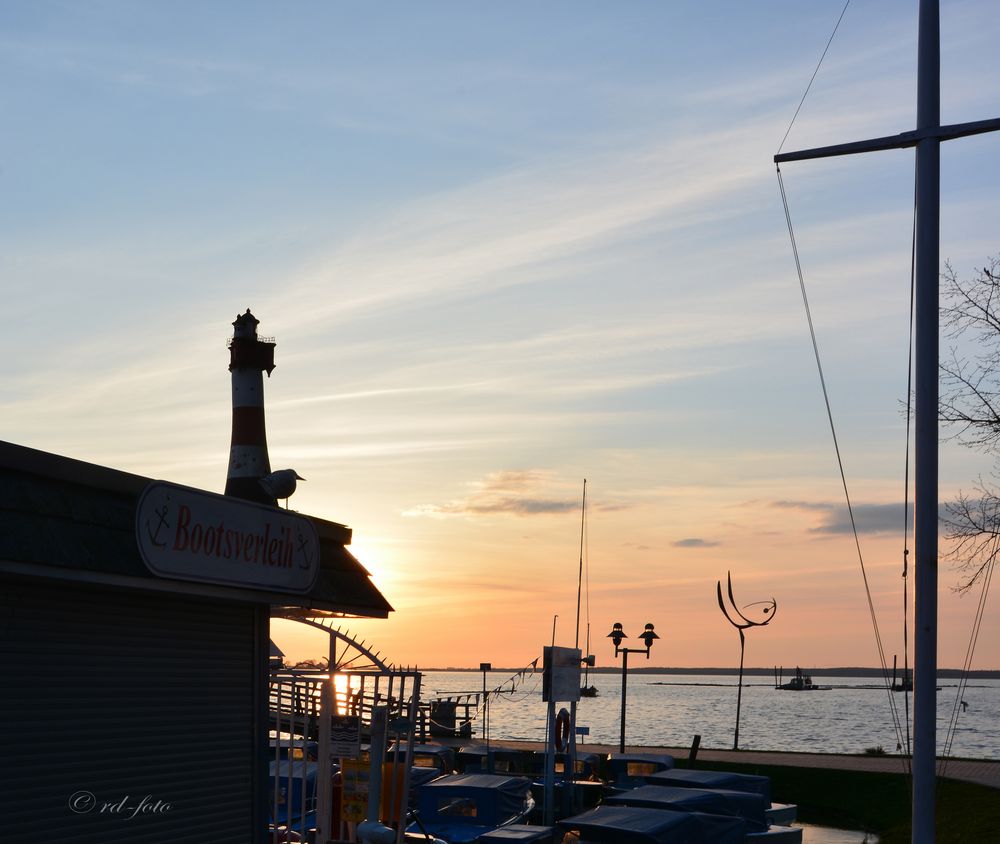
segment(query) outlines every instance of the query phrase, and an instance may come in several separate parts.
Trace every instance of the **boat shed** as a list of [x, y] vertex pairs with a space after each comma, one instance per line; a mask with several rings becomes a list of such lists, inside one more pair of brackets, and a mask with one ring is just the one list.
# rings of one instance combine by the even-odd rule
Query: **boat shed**
[[196, 842], [264, 844], [268, 821], [268, 701], [269, 619], [275, 607], [360, 617], [386, 617], [391, 608], [349, 549], [351, 529], [325, 520], [129, 474], [0, 441], [0, 657], [5, 675], [0, 700], [3, 759], [0, 822], [3, 840], [73, 841], [77, 844]]

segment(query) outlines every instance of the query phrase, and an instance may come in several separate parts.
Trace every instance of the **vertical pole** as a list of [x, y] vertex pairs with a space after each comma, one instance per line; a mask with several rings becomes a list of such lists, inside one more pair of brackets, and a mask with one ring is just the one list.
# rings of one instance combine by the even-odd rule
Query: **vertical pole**
[[570, 733], [564, 769], [563, 785], [564, 791], [563, 807], [564, 817], [577, 813], [582, 810], [582, 806], [578, 807], [576, 798], [575, 777], [577, 756], [576, 737], [577, 710], [578, 706], [577, 701], [571, 701], [570, 706]]
[[[930, 843], [935, 840], [936, 688], [937, 643], [938, 471], [939, 261], [940, 144], [936, 137], [919, 140], [916, 149], [915, 357], [915, 421], [914, 544], [915, 548], [914, 729], [912, 824], [912, 842]], [[939, 4], [937, 0], [921, 0], [919, 7], [917, 129], [936, 129], [940, 123], [940, 47]]]
[[371, 713], [370, 779], [368, 800], [367, 821], [374, 823], [379, 822], [383, 785], [383, 775], [388, 725], [388, 708], [384, 706], [373, 706]]
[[487, 738], [488, 700], [487, 695], [487, 673], [485, 669], [483, 671], [483, 688], [482, 692], [483, 696], [483, 712], [482, 735], [484, 742]]
[[575, 642], [574, 647], [579, 648], [580, 617], [583, 570], [584, 534], [585, 527], [586, 509], [586, 479], [583, 480], [583, 491], [581, 521], [580, 547], [577, 603], [576, 610], [576, 623]]
[[622, 649], [623, 661], [622, 676], [620, 732], [620, 753], [625, 754], [626, 707], [627, 693], [627, 682], [628, 660], [629, 648]]
[[547, 730], [545, 761], [543, 823], [547, 826], [553, 826], [555, 817], [554, 794], [554, 764], [555, 760], [554, 753], [555, 711], [555, 700], [549, 700], [547, 710]]
[[[250, 840], [254, 844], [264, 841], [269, 816], [276, 803], [272, 798], [268, 770], [272, 683], [269, 670], [270, 638], [270, 615], [268, 605], [257, 605], [253, 616], [254, 651], [253, 674], [253, 757], [254, 763], [251, 787], [252, 803], [250, 817], [252, 832]], [[275, 725], [276, 745], [280, 744], [281, 726], [281, 708], [280, 681], [275, 679], [273, 687], [275, 702], [273, 706]], [[274, 778], [276, 787], [280, 764], [276, 762]], [[275, 758], [279, 755], [276, 747]]]
[[738, 681], [738, 693], [736, 717], [736, 721], [733, 751], [738, 750], [739, 740], [739, 727], [741, 710], [742, 681], [743, 677], [745, 646], [745, 635], [743, 629], [739, 629], [741, 645], [741, 658]]
[[[318, 760], [316, 810], [317, 840], [325, 841], [336, 837], [332, 828], [332, 758], [330, 753], [331, 731], [331, 717], [334, 709], [333, 694], [333, 681], [332, 676], [322, 682], [320, 692], [320, 718], [318, 742]], [[308, 769], [304, 767], [304, 773]]]

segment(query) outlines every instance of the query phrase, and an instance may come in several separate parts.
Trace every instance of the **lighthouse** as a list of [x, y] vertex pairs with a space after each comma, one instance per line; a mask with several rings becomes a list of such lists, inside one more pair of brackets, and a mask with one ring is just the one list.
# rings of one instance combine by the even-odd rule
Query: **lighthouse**
[[257, 330], [258, 321], [248, 309], [244, 314], [238, 316], [233, 323], [234, 333], [229, 345], [232, 389], [232, 429], [230, 457], [225, 495], [274, 506], [278, 503], [262, 487], [260, 479], [271, 472], [266, 439], [262, 372], [266, 371], [269, 377], [274, 367], [274, 338], [258, 338]]

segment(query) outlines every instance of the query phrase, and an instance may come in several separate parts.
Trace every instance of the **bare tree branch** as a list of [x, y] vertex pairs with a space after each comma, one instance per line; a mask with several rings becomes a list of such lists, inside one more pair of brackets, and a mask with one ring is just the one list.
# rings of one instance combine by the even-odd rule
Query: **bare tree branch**
[[1000, 375], [1000, 256], [990, 257], [986, 267], [964, 279], [947, 263], [941, 278], [941, 314], [943, 327], [953, 342], [948, 357], [940, 366], [939, 417], [952, 432], [947, 436], [966, 447], [991, 455], [996, 466], [990, 481], [978, 477], [972, 494], [963, 493], [946, 507], [947, 517], [943, 520], [944, 536], [951, 544], [947, 556], [961, 576], [955, 591], [965, 592], [980, 581], [1000, 552]]

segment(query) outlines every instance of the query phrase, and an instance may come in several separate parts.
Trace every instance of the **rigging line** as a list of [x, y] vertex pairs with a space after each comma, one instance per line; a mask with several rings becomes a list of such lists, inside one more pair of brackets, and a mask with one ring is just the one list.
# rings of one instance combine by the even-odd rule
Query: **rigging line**
[[537, 690], [541, 682], [541, 678], [537, 678], [535, 683], [531, 688], [524, 691], [518, 696], [510, 693], [506, 693], [496, 696], [496, 702], [507, 703], [517, 703], [532, 697]]
[[[589, 578], [589, 526], [587, 526], [584, 543], [584, 557], [585, 561], [584, 570], [585, 572], [586, 618], [588, 633], [589, 636], [590, 618]], [[588, 650], [589, 648], [589, 640], [588, 642]]]
[[851, 0], [846, 0], [837, 22], [831, 34], [813, 73], [791, 120], [779, 147], [777, 152], [780, 153], [796, 119], [801, 109], [829, 49]]
[[859, 537], [840, 450], [818, 347], [818, 343], [812, 318], [787, 197], [779, 165], [776, 165], [777, 177], [799, 282], [826, 409], [847, 507], [858, 556], [877, 648], [882, 665], [884, 684], [898, 742], [902, 743], [902, 731], [888, 675], [887, 663], [872, 598]]
[[490, 690], [487, 694], [495, 694], [506, 693], [503, 688], [509, 683], [514, 684], [517, 678], [523, 680], [529, 673], [529, 668], [531, 676], [535, 676], [536, 672], [535, 667], [540, 658], [537, 658], [529, 663], [523, 668], [515, 672], [505, 680], [494, 688]]
[[908, 623], [909, 601], [908, 594], [909, 542], [909, 502], [910, 450], [913, 390], [912, 386], [913, 366], [915, 295], [915, 262], [917, 202], [915, 177], [914, 183], [913, 218], [911, 232], [911, 256], [910, 301], [908, 337], [908, 347], [906, 424], [904, 472], [903, 533], [903, 566], [902, 570], [903, 588], [903, 673], [904, 719], [906, 734], [907, 769], [911, 752], [909, 697], [910, 693], [906, 683], [909, 668], [908, 659], [909, 635]]
[[985, 610], [987, 596], [994, 569], [995, 561], [1000, 543], [1000, 535], [993, 537], [993, 550], [990, 555], [990, 560], [983, 581], [983, 587], [980, 595], [962, 675], [956, 690], [956, 697], [948, 730], [940, 773], [943, 774], [946, 770], [957, 726], [957, 722], [961, 711], [960, 706], [968, 681], [968, 676], [972, 663], [972, 659], [978, 639]]
[[488, 700], [491, 695], [497, 700], [523, 700], [530, 696], [537, 688], [541, 680], [541, 675], [536, 680], [534, 686], [521, 697], [515, 699], [513, 691], [507, 692], [504, 687], [509, 683], [513, 686], [519, 678], [524, 686], [527, 677], [534, 677], [537, 673], [534, 667], [541, 658], [537, 658], [533, 662], [529, 662], [524, 668], [514, 673], [495, 688], [488, 690], [484, 696], [481, 691], [464, 693], [460, 696], [481, 698], [482, 702], [466, 722], [470, 723], [476, 719], [485, 708]]

